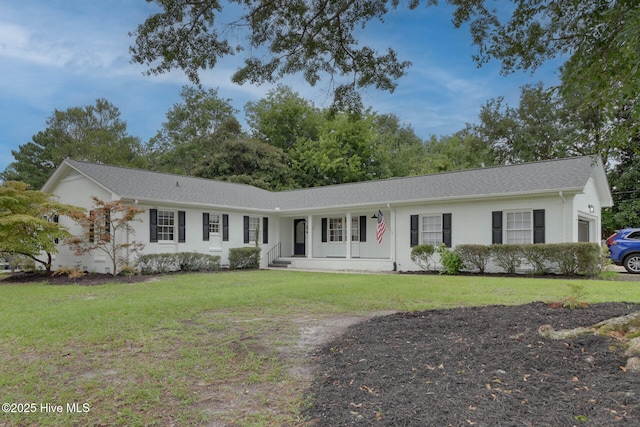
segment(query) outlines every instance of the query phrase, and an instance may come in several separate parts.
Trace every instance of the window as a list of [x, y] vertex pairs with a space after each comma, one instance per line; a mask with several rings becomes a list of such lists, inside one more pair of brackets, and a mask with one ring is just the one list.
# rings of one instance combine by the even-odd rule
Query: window
[[440, 245], [443, 241], [442, 239], [443, 235], [442, 222], [442, 215], [431, 215], [427, 216], [422, 216], [422, 244], [430, 244], [436, 246]]
[[258, 238], [258, 234], [260, 225], [260, 218], [258, 217], [250, 217], [249, 220], [249, 240], [252, 244], [253, 243], [257, 242]]
[[351, 241], [354, 242], [359, 242], [360, 240], [360, 218], [357, 216], [353, 216], [351, 219]]
[[158, 210], [157, 215], [157, 237], [159, 241], [173, 241], [174, 239], [175, 219], [174, 212], [170, 211], [164, 211]]
[[109, 241], [111, 237], [110, 211], [107, 207], [103, 209], [91, 210], [89, 215], [90, 219], [89, 241], [92, 242], [105, 241]]
[[328, 226], [329, 236], [329, 242], [343, 242], [343, 237], [344, 219], [342, 218], [329, 218]]
[[219, 234], [220, 232], [220, 215], [216, 214], [210, 214], [209, 217], [209, 233], [212, 234]]
[[532, 216], [531, 211], [522, 211], [518, 212], [506, 212], [506, 223], [505, 236], [507, 244], [527, 244], [532, 243]]

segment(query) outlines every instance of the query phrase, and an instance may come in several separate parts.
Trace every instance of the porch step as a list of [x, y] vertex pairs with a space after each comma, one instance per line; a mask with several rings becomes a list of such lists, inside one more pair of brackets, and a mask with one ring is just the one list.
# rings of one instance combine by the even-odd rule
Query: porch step
[[291, 261], [282, 260], [276, 259], [269, 264], [269, 267], [274, 268], [288, 268], [288, 267], [291, 263]]

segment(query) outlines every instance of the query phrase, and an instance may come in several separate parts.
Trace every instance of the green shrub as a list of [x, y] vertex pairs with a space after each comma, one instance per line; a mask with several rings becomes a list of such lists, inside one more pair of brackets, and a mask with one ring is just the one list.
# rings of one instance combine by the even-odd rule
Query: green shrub
[[421, 244], [423, 245], [418, 245], [412, 248], [411, 255], [411, 260], [415, 263], [424, 271], [430, 271], [431, 269], [432, 257], [435, 251], [435, 247], [430, 244]]
[[257, 247], [242, 247], [240, 248], [231, 248], [229, 251], [229, 265], [230, 269], [246, 269], [259, 268], [261, 248]]
[[163, 274], [176, 271], [187, 271], [191, 272], [200, 271], [211, 271], [220, 269], [220, 257], [212, 255], [192, 252], [181, 252], [179, 253], [170, 253], [146, 254], [139, 257], [137, 263], [138, 267], [142, 274]]
[[147, 254], [139, 256], [137, 263], [138, 267], [142, 274], [162, 274], [171, 272], [179, 269], [174, 253], [161, 253], [157, 254]]
[[443, 268], [441, 271], [441, 274], [457, 275], [464, 265], [459, 255], [454, 251], [449, 249], [442, 243], [436, 250], [440, 257], [440, 262]]
[[577, 275], [596, 276], [600, 270], [600, 246], [594, 243], [564, 243], [562, 244], [552, 244], [548, 245], [547, 257], [549, 261], [557, 263], [560, 273], [564, 275]]
[[464, 265], [469, 268], [473, 268], [477, 270], [481, 273], [484, 273], [487, 265], [491, 258], [491, 254], [490, 247], [485, 245], [469, 244], [457, 246], [455, 250]]
[[203, 254], [195, 252], [181, 252], [176, 254], [176, 261], [179, 266], [180, 271], [192, 272], [203, 271], [214, 271], [220, 269], [220, 256], [216, 256], [207, 254]]
[[548, 261], [548, 244], [526, 244], [521, 246], [523, 259], [532, 266], [534, 274], [544, 274], [549, 272]]
[[514, 274], [518, 268], [522, 265], [523, 257], [522, 249], [521, 245], [513, 244], [495, 244], [490, 246], [490, 251], [495, 262], [499, 266], [509, 274]]

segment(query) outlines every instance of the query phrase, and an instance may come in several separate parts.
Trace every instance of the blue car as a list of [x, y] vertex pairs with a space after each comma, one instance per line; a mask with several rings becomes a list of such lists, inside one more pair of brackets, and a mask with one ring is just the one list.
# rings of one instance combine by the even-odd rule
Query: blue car
[[622, 265], [630, 273], [636, 274], [640, 273], [640, 228], [628, 228], [618, 231], [609, 237], [606, 242], [610, 252], [610, 257], [613, 263], [617, 265]]

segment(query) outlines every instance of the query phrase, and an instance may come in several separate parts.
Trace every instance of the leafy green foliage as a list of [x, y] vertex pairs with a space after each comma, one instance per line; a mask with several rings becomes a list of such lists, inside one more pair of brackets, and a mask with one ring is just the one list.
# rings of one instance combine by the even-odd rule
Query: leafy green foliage
[[475, 268], [479, 273], [484, 273], [491, 258], [491, 247], [484, 245], [473, 245], [467, 244], [457, 246], [455, 250], [462, 262], [466, 267]]
[[208, 153], [199, 161], [193, 172], [195, 176], [229, 181], [251, 185], [261, 188], [272, 190], [288, 189], [296, 186], [288, 164], [288, 157], [281, 149], [254, 139], [239, 139], [230, 139], [218, 142], [216, 150]]
[[[325, 77], [335, 84], [333, 111], [361, 111], [362, 103], [358, 90], [367, 87], [391, 91], [397, 86], [395, 80], [401, 77], [410, 63], [399, 60], [395, 51], [389, 47], [384, 53], [367, 46], [358, 46], [357, 31], [372, 20], [381, 20], [390, 10], [388, 2], [373, 1], [357, 6], [350, 3], [318, 1], [304, 2], [246, 0], [242, 9], [222, 5], [218, 0], [195, 2], [184, 0], [155, 0], [161, 11], [152, 15], [131, 34], [136, 40], [130, 51], [134, 62], [149, 66], [148, 74], [164, 73], [176, 68], [182, 69], [193, 83], [199, 83], [199, 70], [214, 67], [220, 58], [245, 51], [244, 63], [232, 76], [233, 82], [258, 84], [275, 81], [289, 75], [301, 74], [312, 87]], [[227, 37], [233, 32], [240, 40], [240, 45], [232, 46]], [[411, 1], [410, 8], [416, 7], [420, 1]], [[397, 8], [398, 2], [393, 0], [390, 7]], [[337, 82], [342, 75], [352, 77]]]
[[261, 248], [257, 247], [243, 247], [239, 248], [231, 248], [229, 251], [229, 268], [233, 270], [240, 269], [252, 269], [259, 268]]
[[[59, 203], [53, 200], [50, 195], [34, 190], [29, 190], [26, 183], [9, 181], [0, 187], [0, 252], [6, 252], [10, 254], [20, 254], [28, 257], [40, 264], [49, 272], [51, 268], [52, 254], [57, 253], [56, 240], [66, 238], [70, 235], [66, 228], [58, 223], [55, 219], [63, 215], [70, 215], [78, 209], [72, 206]], [[45, 259], [41, 259], [44, 252]]]
[[51, 117], [47, 120], [47, 128], [32, 137], [32, 141], [19, 146], [18, 151], [12, 150], [14, 160], [0, 175], [4, 181], [22, 181], [27, 183], [33, 188], [41, 188], [50, 175], [65, 158], [70, 157], [76, 160], [105, 163], [122, 166], [145, 167], [146, 163], [140, 139], [127, 135], [126, 123], [121, 120], [119, 109], [104, 99], [97, 99], [95, 105], [70, 108], [64, 111], [55, 110]]
[[166, 114], [166, 119], [156, 136], [149, 141], [149, 147], [154, 159], [153, 166], [156, 170], [187, 175], [193, 175], [194, 171], [201, 159], [211, 153], [219, 151], [218, 142], [230, 138], [243, 137], [241, 126], [235, 117], [237, 110], [231, 106], [231, 99], [220, 99], [217, 89], [206, 90], [199, 87], [184, 86], [180, 94], [182, 102], [175, 104]]
[[453, 275], [457, 275], [464, 266], [462, 260], [456, 251], [448, 248], [443, 244], [436, 248], [436, 252], [440, 255], [440, 263], [442, 266], [441, 274]]
[[424, 271], [431, 271], [432, 257], [435, 252], [435, 246], [428, 244], [421, 244], [413, 247], [411, 251], [411, 260], [415, 263]]
[[220, 256], [190, 252], [180, 252], [178, 253], [169, 253], [145, 254], [138, 257], [137, 266], [143, 274], [162, 274], [176, 271], [191, 272], [215, 271], [220, 269]]

